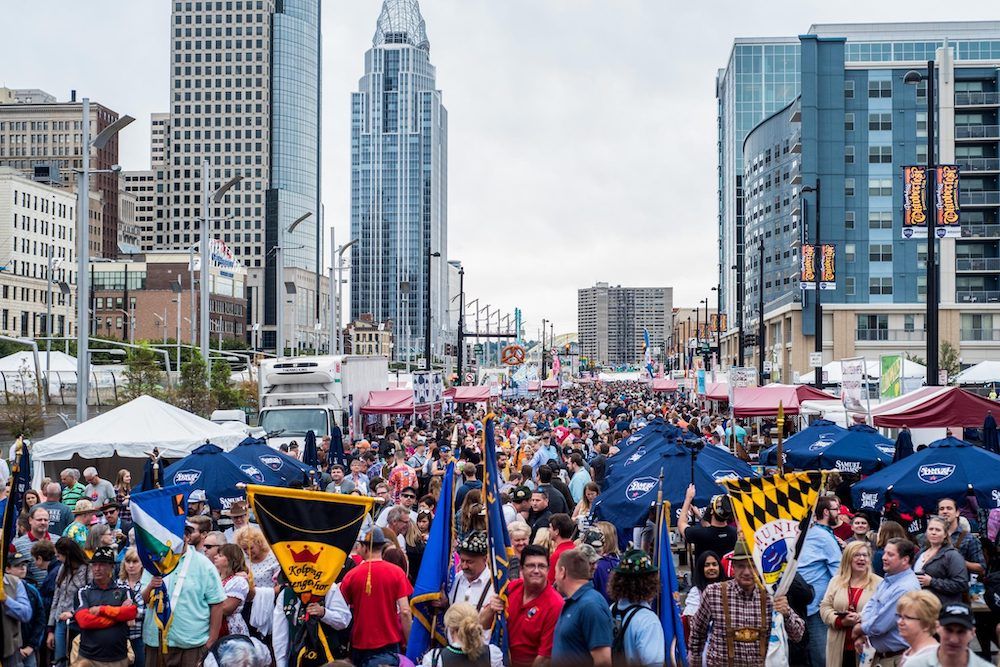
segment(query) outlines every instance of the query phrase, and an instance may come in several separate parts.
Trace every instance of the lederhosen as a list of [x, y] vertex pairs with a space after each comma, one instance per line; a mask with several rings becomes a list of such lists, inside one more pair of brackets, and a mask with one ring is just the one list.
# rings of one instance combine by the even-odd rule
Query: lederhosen
[[758, 643], [761, 665], [766, 657], [770, 633], [770, 618], [767, 612], [767, 599], [764, 590], [759, 590], [761, 609], [761, 627], [757, 628], [744, 627], [740, 628], [732, 628], [729, 607], [729, 595], [728, 580], [720, 584], [721, 589], [723, 613], [723, 626], [726, 639], [727, 661], [731, 665], [736, 658], [735, 642], [746, 643]]
[[[491, 584], [487, 583], [484, 587], [481, 595], [475, 607], [477, 612], [481, 611], [487, 595], [491, 589]], [[457, 596], [458, 590], [457, 580], [450, 600], [451, 604], [455, 604]]]

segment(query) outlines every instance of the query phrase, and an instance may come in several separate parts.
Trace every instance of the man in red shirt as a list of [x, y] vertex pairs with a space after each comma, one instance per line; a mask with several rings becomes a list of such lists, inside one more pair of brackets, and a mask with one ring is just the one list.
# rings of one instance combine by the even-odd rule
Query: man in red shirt
[[[530, 667], [534, 665], [547, 663], [552, 653], [554, 630], [564, 603], [562, 596], [547, 582], [547, 572], [550, 567], [545, 549], [537, 545], [527, 545], [522, 552], [522, 578], [513, 580], [508, 585], [506, 609], [508, 613], [508, 630], [511, 667]], [[502, 598], [496, 597], [490, 601], [489, 609], [495, 614], [503, 613], [505, 606]]]
[[394, 458], [395, 464], [388, 476], [387, 480], [392, 496], [392, 500], [394, 504], [399, 504], [401, 495], [404, 489], [408, 487], [417, 488], [419, 481], [416, 473], [410, 466], [406, 464], [406, 455], [405, 450], [401, 449], [396, 451]]
[[403, 570], [394, 564], [383, 561], [382, 552], [388, 541], [379, 527], [373, 527], [358, 539], [358, 552], [364, 561], [345, 575], [341, 585], [341, 591], [352, 612], [354, 621], [351, 632], [352, 663], [361, 666], [367, 665], [395, 664], [395, 655], [401, 652], [403, 643], [408, 639], [412, 619], [408, 598], [414, 590]]
[[566, 551], [572, 549], [575, 545], [572, 540], [572, 537], [576, 526], [574, 521], [566, 513], [558, 513], [551, 516], [549, 520], [549, 535], [553, 542], [554, 546], [550, 561], [548, 576], [548, 584], [553, 585], [555, 578], [555, 567], [561, 554]]

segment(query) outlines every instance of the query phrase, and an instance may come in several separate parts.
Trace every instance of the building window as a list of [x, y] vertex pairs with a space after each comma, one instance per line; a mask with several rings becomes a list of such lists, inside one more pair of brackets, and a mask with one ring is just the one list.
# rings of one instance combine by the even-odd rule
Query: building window
[[845, 282], [846, 294], [851, 296], [855, 295], [856, 291], [855, 284], [855, 277], [849, 276], [845, 278]]
[[845, 211], [845, 229], [851, 230], [855, 229], [855, 211]]
[[888, 315], [883, 315], [858, 314], [857, 317], [856, 340], [865, 341], [888, 340]]
[[892, 129], [892, 117], [891, 113], [873, 113], [869, 115], [869, 131], [888, 131]]
[[852, 145], [845, 145], [845, 164], [853, 164], [855, 160], [855, 147]]
[[854, 99], [855, 85], [853, 80], [845, 80], [844, 85], [844, 95], [845, 99]]
[[855, 179], [852, 177], [848, 178], [845, 178], [845, 197], [851, 197], [855, 195]]
[[927, 137], [927, 112], [916, 112], [916, 137]]
[[844, 247], [845, 257], [845, 261], [850, 263], [855, 261], [856, 257], [856, 244], [852, 243], [846, 243]]
[[911, 314], [904, 314], [904, 332], [915, 332], [915, 315]]
[[883, 179], [869, 179], [869, 197], [884, 196], [892, 197], [892, 178], [885, 178]]
[[869, 295], [893, 295], [893, 277], [869, 277]]
[[892, 146], [869, 146], [869, 157], [868, 162], [871, 164], [892, 164]]
[[868, 81], [868, 98], [892, 98], [892, 81]]
[[869, 261], [874, 262], [892, 262], [892, 251], [893, 247], [891, 243], [883, 244], [874, 243], [869, 246]]
[[869, 229], [891, 229], [893, 225], [893, 216], [891, 211], [869, 211]]
[[854, 113], [845, 113], [845, 131], [853, 131], [855, 128], [854, 117]]

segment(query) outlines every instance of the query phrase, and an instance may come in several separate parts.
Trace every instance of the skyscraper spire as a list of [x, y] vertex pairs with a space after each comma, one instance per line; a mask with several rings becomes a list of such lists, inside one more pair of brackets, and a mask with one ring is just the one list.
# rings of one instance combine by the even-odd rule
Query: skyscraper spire
[[429, 52], [429, 41], [426, 34], [425, 22], [421, 14], [418, 0], [385, 0], [378, 20], [375, 34], [373, 38], [373, 47], [388, 43], [408, 44]]

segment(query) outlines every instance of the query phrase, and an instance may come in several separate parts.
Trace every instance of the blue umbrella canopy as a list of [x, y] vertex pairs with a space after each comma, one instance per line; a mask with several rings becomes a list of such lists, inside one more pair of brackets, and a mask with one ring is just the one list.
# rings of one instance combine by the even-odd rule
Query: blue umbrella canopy
[[317, 444], [315, 431], [310, 429], [305, 435], [302, 462], [314, 469], [319, 466], [319, 461]]
[[912, 455], [914, 451], [911, 434], [908, 428], [902, 428], [899, 433], [895, 445], [895, 452], [893, 458], [894, 463], [902, 460]]
[[264, 439], [247, 438], [226, 455], [240, 466], [247, 465], [257, 470], [264, 477], [266, 485], [286, 486], [291, 482], [296, 481], [307, 485], [309, 472], [315, 469], [297, 459], [269, 446]]
[[619, 452], [609, 459], [604, 480], [602, 482], [602, 488], [606, 488], [617, 480], [624, 467], [650, 454], [677, 446], [678, 439], [685, 441], [698, 440], [696, 436], [667, 422], [661, 418], [655, 418], [648, 425], [629, 436], [619, 447]]
[[[806, 428], [796, 433], [783, 441], [783, 449], [786, 455], [786, 464], [791, 464], [787, 459], [789, 451], [815, 447], [812, 451], [817, 452], [833, 443], [837, 439], [845, 434], [847, 430], [831, 421], [823, 419], [817, 419]], [[759, 460], [762, 465], [777, 466], [777, 444], [760, 451]]]
[[[826, 423], [839, 431], [834, 431], [825, 424], [816, 429], [817, 439], [797, 437], [813, 428], [806, 429], [788, 440], [783, 446], [786, 466], [799, 470], [835, 470], [848, 473], [870, 474], [891, 464], [895, 445], [868, 425], [855, 425], [846, 430], [829, 422]], [[762, 453], [762, 459], [765, 465], [777, 465], [777, 452], [775, 446]]]
[[900, 510], [909, 512], [928, 511], [936, 507], [937, 501], [943, 497], [952, 497], [959, 501], [971, 491], [975, 492], [980, 508], [987, 510], [1000, 506], [1000, 498], [994, 495], [1000, 484], [1000, 456], [953, 437], [949, 436], [906, 458], [893, 464], [855, 484], [852, 488], [855, 510], [880, 511], [889, 500], [898, 503]]
[[699, 452], [694, 462], [694, 473], [692, 481], [692, 449], [674, 442], [661, 447], [637, 458], [633, 456], [622, 464], [615, 480], [600, 494], [595, 502], [592, 512], [598, 519], [609, 521], [619, 527], [620, 531], [639, 525], [644, 519], [651, 505], [657, 501], [660, 474], [663, 473], [663, 500], [672, 504], [675, 518], [683, 503], [688, 486], [693, 482], [696, 488], [694, 504], [706, 507], [714, 496], [725, 493], [725, 489], [718, 484], [720, 480], [733, 477], [757, 477], [751, 467], [736, 457], [720, 448], [709, 446]]

